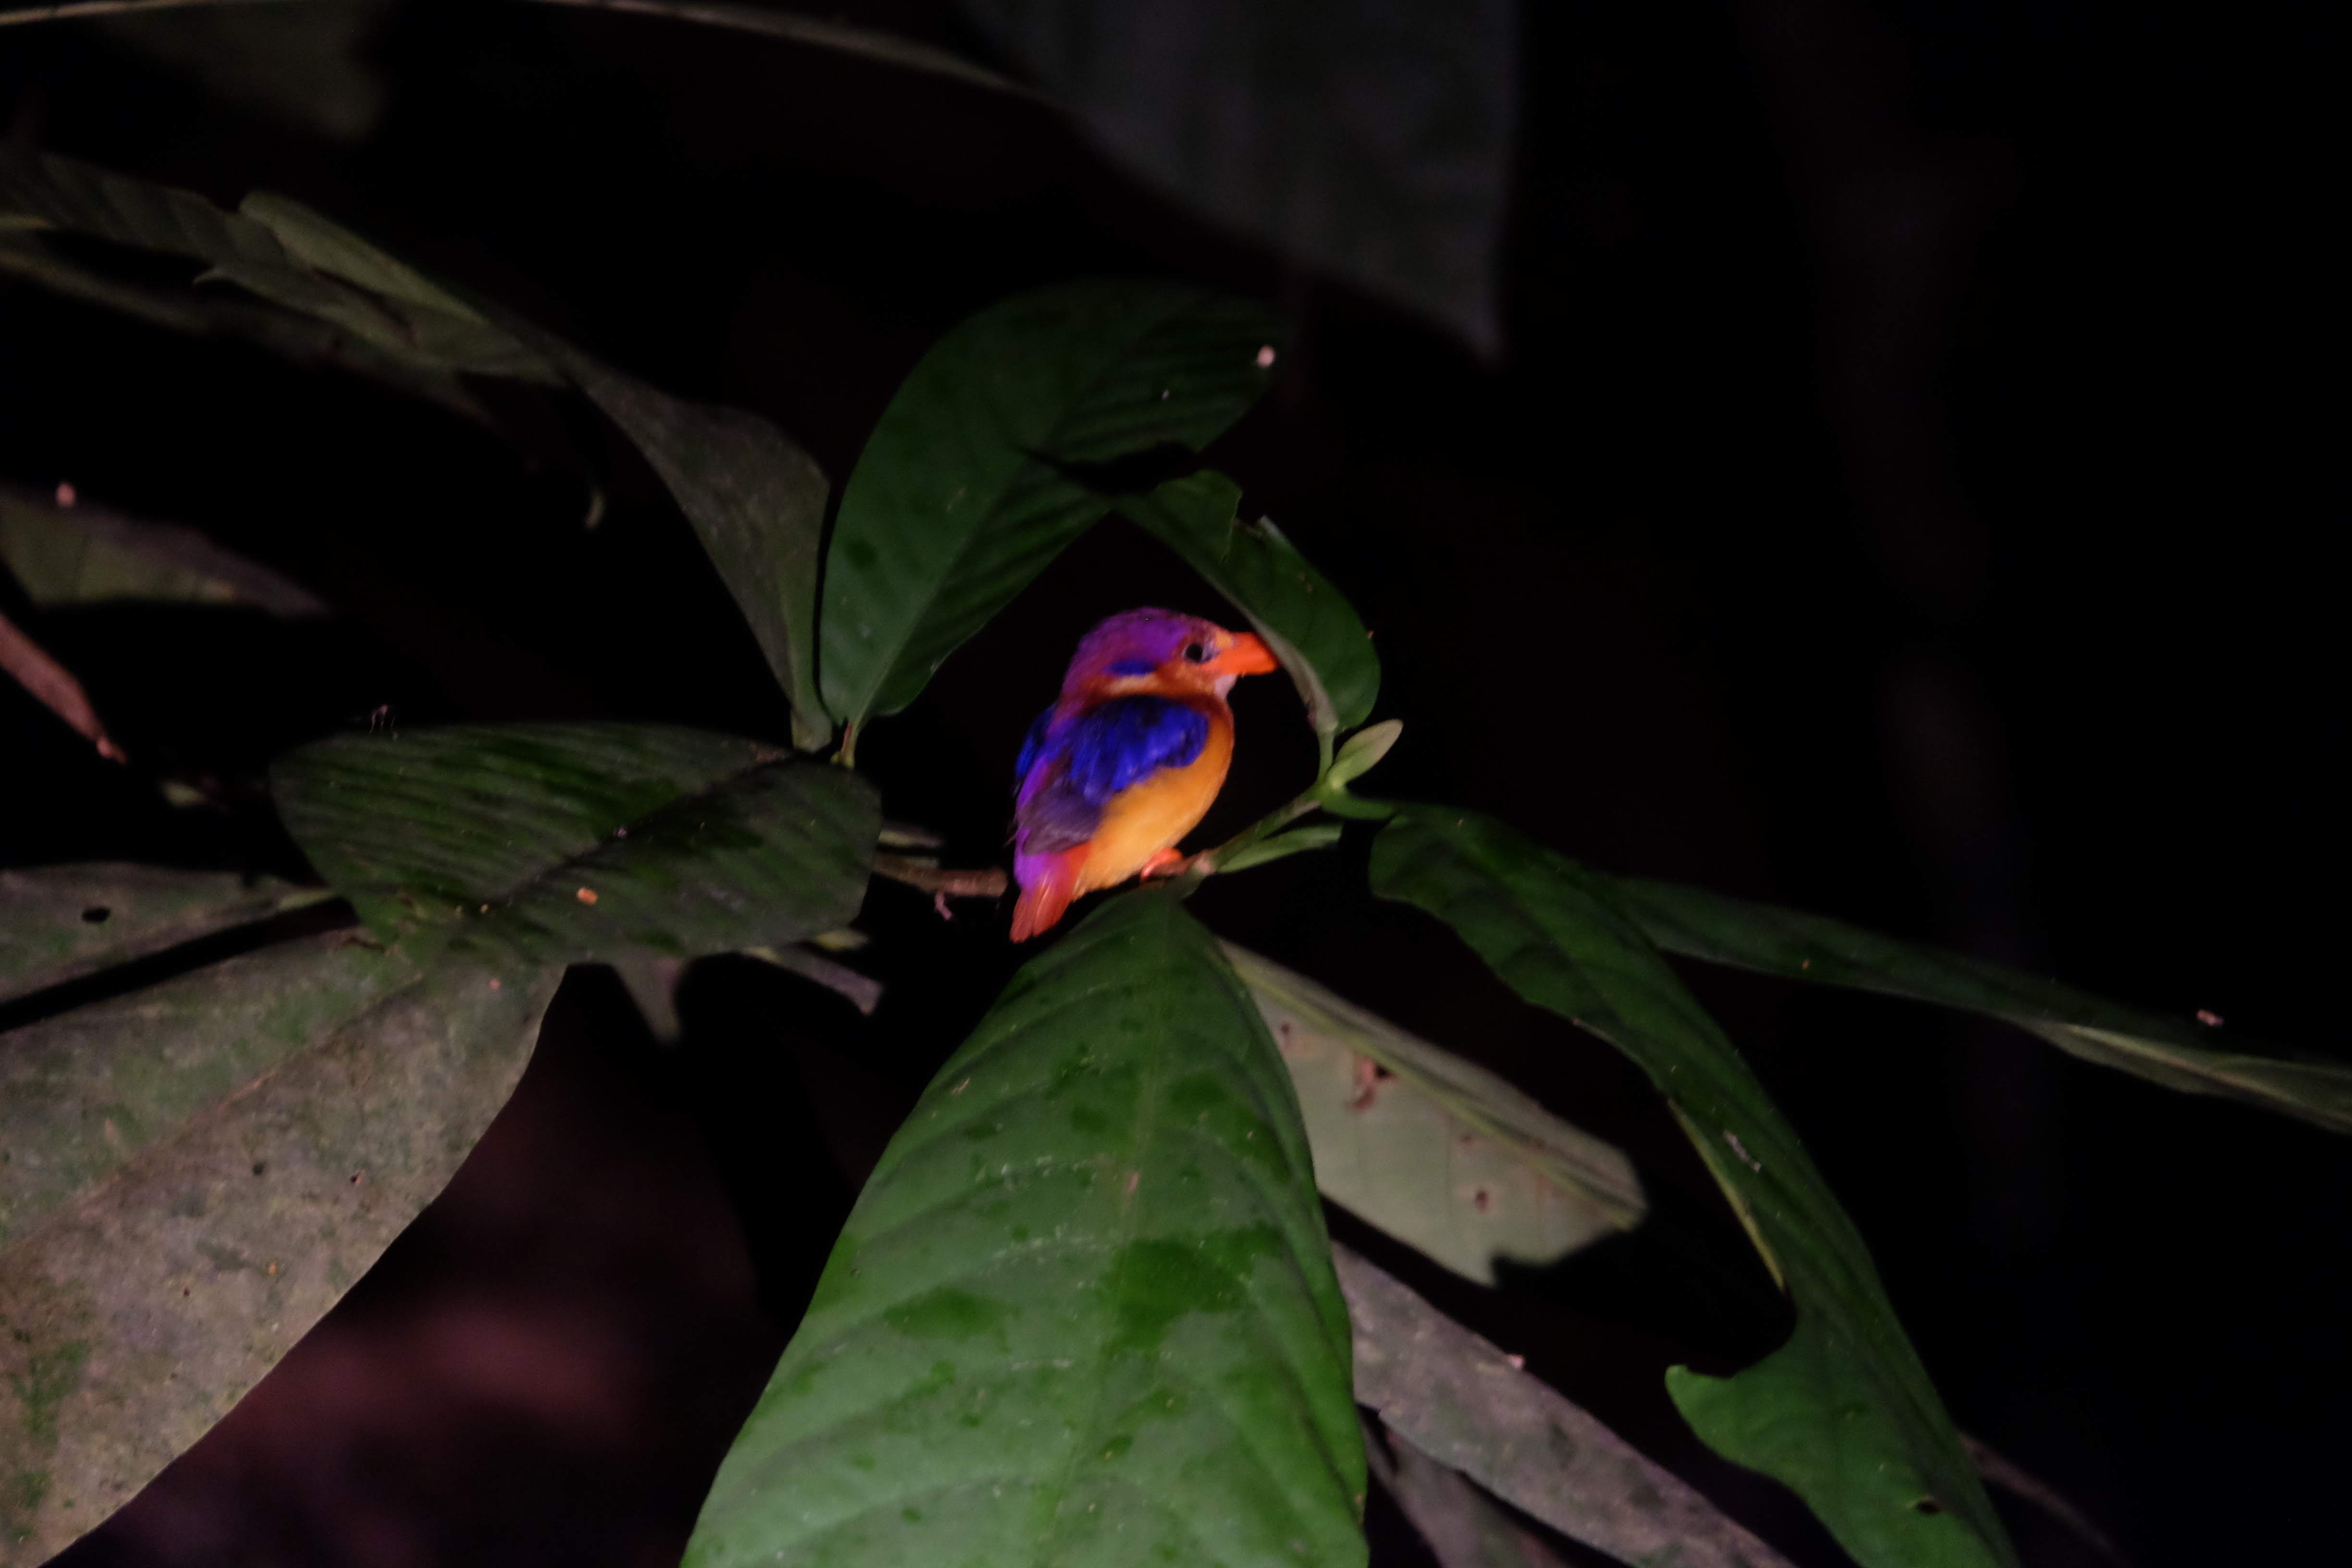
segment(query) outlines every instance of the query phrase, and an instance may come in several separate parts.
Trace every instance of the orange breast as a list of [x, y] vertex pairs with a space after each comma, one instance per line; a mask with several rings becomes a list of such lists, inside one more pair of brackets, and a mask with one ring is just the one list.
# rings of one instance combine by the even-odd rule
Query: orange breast
[[1115, 885], [1137, 874], [1152, 856], [1174, 846], [1198, 824], [1218, 795], [1228, 772], [1234, 742], [1231, 712], [1219, 701], [1213, 709], [1201, 707], [1209, 720], [1208, 732], [1200, 755], [1183, 768], [1161, 770], [1108, 801], [1078, 872], [1076, 891], [1080, 893]]

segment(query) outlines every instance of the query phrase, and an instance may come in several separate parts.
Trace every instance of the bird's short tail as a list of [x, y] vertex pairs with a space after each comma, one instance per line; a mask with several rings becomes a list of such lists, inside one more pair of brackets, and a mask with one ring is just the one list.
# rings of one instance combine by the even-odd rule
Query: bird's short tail
[[1011, 937], [1013, 942], [1023, 942], [1052, 927], [1062, 918], [1076, 893], [1077, 874], [1084, 857], [1084, 847], [1055, 854], [1016, 857], [1015, 870], [1022, 889], [1013, 916]]

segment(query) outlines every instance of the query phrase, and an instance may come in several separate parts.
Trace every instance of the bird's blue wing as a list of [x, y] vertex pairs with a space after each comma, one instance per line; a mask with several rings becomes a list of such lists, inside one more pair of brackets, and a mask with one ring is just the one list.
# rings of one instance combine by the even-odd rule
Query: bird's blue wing
[[1024, 746], [1018, 771], [1024, 783], [1035, 767], [1050, 770], [1049, 780], [1016, 809], [1016, 826], [1024, 850], [1034, 853], [1072, 847], [1093, 837], [1105, 805], [1114, 796], [1162, 768], [1186, 766], [1197, 758], [1207, 742], [1207, 715], [1184, 704], [1156, 697], [1129, 696], [1104, 702], [1054, 727], [1051, 710], [1041, 716]]

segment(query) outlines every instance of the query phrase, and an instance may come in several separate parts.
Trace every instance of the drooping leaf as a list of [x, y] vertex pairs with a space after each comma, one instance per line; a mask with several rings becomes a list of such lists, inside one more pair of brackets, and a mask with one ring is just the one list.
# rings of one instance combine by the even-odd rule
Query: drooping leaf
[[100, 755], [120, 763], [125, 755], [113, 742], [89, 695], [74, 674], [37, 642], [15, 625], [5, 613], [0, 613], [0, 675], [14, 682], [70, 728], [94, 745]]
[[289, 830], [325, 879], [388, 941], [422, 937], [528, 962], [608, 961], [642, 954], [688, 957], [794, 941], [847, 923], [861, 903], [881, 819], [872, 786], [845, 770], [786, 760], [750, 741], [663, 726], [596, 723], [475, 726], [335, 738], [293, 752], [272, 770], [273, 792]]
[[299, 585], [219, 547], [193, 528], [130, 518], [84, 503], [63, 509], [15, 486], [0, 485], [0, 561], [36, 605], [47, 606], [119, 602], [161, 602], [254, 607], [282, 617], [324, 616], [327, 606]]
[[2013, 1568], [2015, 1557], [1935, 1390], [1893, 1310], [1861, 1237], [1738, 1054], [1611, 897], [1606, 881], [1498, 823], [1465, 811], [1415, 807], [1402, 811], [1374, 843], [1374, 890], [1415, 904], [1444, 920], [1520, 994], [1607, 1040], [1640, 1065], [1665, 1096], [1793, 1301], [1797, 1320], [1790, 1340], [1759, 1363], [1726, 1380], [1672, 1369], [1668, 1390], [1693, 1427], [1716, 1451], [1791, 1486], [1864, 1568]]
[[1294, 1079], [1322, 1194], [1360, 1218], [1466, 1278], [1492, 1285], [1497, 1258], [1538, 1268], [1641, 1223], [1646, 1205], [1639, 1181], [1622, 1152], [1560, 1120], [1491, 1072], [1415, 1037], [1253, 952], [1225, 942], [1223, 952], [1255, 1000]]
[[451, 1175], [520, 1077], [557, 972], [442, 963], [425, 973], [404, 957], [329, 936], [231, 959], [155, 987], [0, 1034], [0, 1564], [30, 1568], [100, 1522], [224, 1415], [368, 1268]]
[[1207, 936], [1164, 890], [1118, 897], [1022, 972], [926, 1093], [884, 1155], [836, 1244], [807, 1316], [721, 1468], [686, 1555], [688, 1563], [891, 1568], [925, 1562], [974, 1568], [1119, 1568], [1164, 1562], [1201, 1568], [1361, 1564], [1362, 1447], [1349, 1394], [1348, 1328], [1287, 1077], [1254, 1007]]
[[1118, 504], [1126, 515], [1170, 547], [1244, 613], [1297, 686], [1318, 734], [1327, 739], [1368, 719], [1377, 697], [1381, 672], [1367, 630], [1346, 598], [1266, 520], [1246, 525], [1237, 515], [1241, 487], [1222, 474], [1205, 471], [1164, 482], [1149, 493], [1123, 497]]
[[77, 864], [0, 871], [0, 1003], [27, 994], [221, 931], [257, 921], [321, 896], [271, 879], [230, 872], [174, 870], [132, 864]]
[[906, 707], [944, 659], [1109, 508], [1100, 490], [1072, 471], [1177, 448], [1197, 451], [1246, 411], [1269, 382], [1278, 324], [1262, 306], [1181, 284], [1092, 280], [1034, 291], [987, 309], [956, 327], [919, 363], [887, 406], [844, 489], [824, 575], [820, 672], [825, 702], [835, 718], [854, 723]]
[[1517, 9], [1501, 0], [1318, 1], [1314, 4], [1200, 5], [1193, 0], [964, 0], [965, 6], [1050, 94], [1071, 106], [1110, 156], [1212, 218], [1428, 314], [1487, 353], [1498, 343], [1496, 267], [1516, 117]]
[[1686, 955], [1793, 979], [1869, 991], [1984, 1014], [2014, 1025], [2083, 1059], [2130, 1073], [2179, 1091], [2224, 1097], [2286, 1114], [2338, 1132], [2352, 1131], [2352, 1064], [2294, 1056], [2209, 1028], [2128, 1008], [1999, 963], [1889, 938], [1822, 917], [1742, 900], [1681, 885], [1619, 878], [1611, 883], [1612, 895], [1659, 947]]
[[[187, 331], [239, 332], [303, 363], [341, 363], [481, 418], [456, 378], [460, 372], [553, 384], [568, 380], [600, 407], [646, 455], [688, 519], [793, 702], [796, 742], [813, 749], [830, 737], [816, 693], [814, 655], [817, 556], [827, 485], [814, 459], [758, 415], [675, 399], [522, 322], [477, 302], [309, 207], [284, 196], [256, 192], [232, 215], [194, 194], [147, 184], [51, 154], [0, 153], [0, 266], [66, 292]], [[230, 300], [169, 297], [101, 278], [4, 231], [14, 223], [52, 226], [208, 263], [209, 273], [282, 309], [270, 311]]]
[[1334, 1249], [1354, 1331], [1357, 1398], [1412, 1447], [1566, 1535], [1636, 1568], [1790, 1568], [1785, 1559], [1671, 1472], [1652, 1461], [1586, 1412], [1523, 1370], [1496, 1347], [1435, 1310], [1408, 1288], [1346, 1247]]
[[1420, 1535], [1441, 1568], [1564, 1568], [1556, 1553], [1522, 1527], [1495, 1500], [1458, 1472], [1428, 1457], [1391, 1428], [1376, 1428], [1367, 1417], [1367, 1455], [1373, 1479], [1391, 1497]]

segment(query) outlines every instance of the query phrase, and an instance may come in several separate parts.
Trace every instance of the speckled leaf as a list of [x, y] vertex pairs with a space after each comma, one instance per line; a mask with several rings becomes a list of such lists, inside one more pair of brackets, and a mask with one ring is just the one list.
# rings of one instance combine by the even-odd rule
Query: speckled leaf
[[1407, 1443], [1564, 1534], [1636, 1568], [1790, 1568], [1785, 1558], [1715, 1508], [1703, 1495], [1644, 1456], [1585, 1411], [1520, 1368], [1501, 1350], [1440, 1313], [1404, 1285], [1342, 1247], [1336, 1260], [1353, 1325], [1357, 1397]]
[[1297, 686], [1317, 731], [1327, 740], [1369, 718], [1378, 694], [1381, 672], [1369, 634], [1349, 601], [1266, 520], [1246, 524], [1238, 516], [1241, 488], [1224, 475], [1206, 471], [1163, 483], [1149, 493], [1121, 498], [1120, 510], [1171, 547], [1210, 584], [1243, 609]]
[[1276, 1037], [1298, 1094], [1319, 1189], [1333, 1202], [1457, 1273], [1493, 1285], [1496, 1258], [1539, 1267], [1641, 1223], [1646, 1206], [1639, 1181], [1622, 1152], [1554, 1116], [1501, 1079], [1378, 1017], [1253, 952], [1225, 942], [1223, 949]]
[[331, 936], [268, 949], [0, 1035], [0, 1565], [37, 1563], [104, 1519], [219, 1419], [335, 1301], [446, 1182], [509, 1092], [523, 1067], [558, 972], [445, 963], [423, 973], [403, 957]]
[[845, 488], [826, 559], [820, 626], [822, 690], [832, 715], [851, 723], [903, 708], [919, 694], [937, 667], [1109, 507], [1104, 496], [1071, 470], [1175, 448], [1197, 451], [1247, 411], [1269, 382], [1278, 324], [1265, 307], [1181, 284], [1092, 280], [1031, 292], [990, 308], [956, 327], [919, 363], [887, 406]]
[[847, 923], [859, 909], [879, 828], [879, 803], [865, 780], [815, 762], [791, 762], [751, 741], [662, 726], [599, 723], [474, 726], [341, 737], [293, 752], [272, 770], [273, 791], [288, 828], [321, 874], [386, 940], [447, 940], [465, 949], [535, 962], [609, 961], [643, 952], [681, 958], [793, 942]]
[[1349, 1333], [1289, 1081], [1257, 1013], [1207, 936], [1164, 890], [1117, 898], [1023, 971], [927, 1091], [879, 1163], [836, 1245], [805, 1319], [721, 1468], [686, 1556], [698, 1568], [892, 1568], [923, 1563], [970, 1568], [1307, 1568], [1362, 1564], [1363, 1450], [1349, 1392]]
[[2129, 1008], [1995, 963], [1888, 938], [1824, 918], [1662, 882], [1621, 878], [1611, 884], [1614, 897], [1656, 944], [1668, 951], [1793, 979], [1864, 990], [1986, 1014], [2014, 1025], [2083, 1059], [2130, 1073], [2179, 1091], [2228, 1098], [2294, 1117], [2337, 1132], [2352, 1131], [2352, 1064], [2303, 1058], [2208, 1026]]
[[1376, 892], [1414, 903], [1448, 922], [1519, 994], [1606, 1039], [1642, 1067], [1664, 1093], [1792, 1300], [1797, 1320], [1790, 1340], [1761, 1362], [1726, 1380], [1672, 1368], [1668, 1390], [1693, 1427], [1717, 1452], [1790, 1485], [1864, 1568], [2014, 1568], [2014, 1554], [1931, 1382], [1893, 1311], [1863, 1239], [1733, 1047], [1611, 897], [1607, 882], [1496, 821], [1462, 810], [1413, 807], [1400, 813], [1375, 840], [1371, 873]]
[[230, 872], [186, 871], [130, 864], [73, 864], [26, 869], [0, 869], [0, 1001], [9, 1000], [206, 935], [260, 919], [321, 896], [276, 880]]

